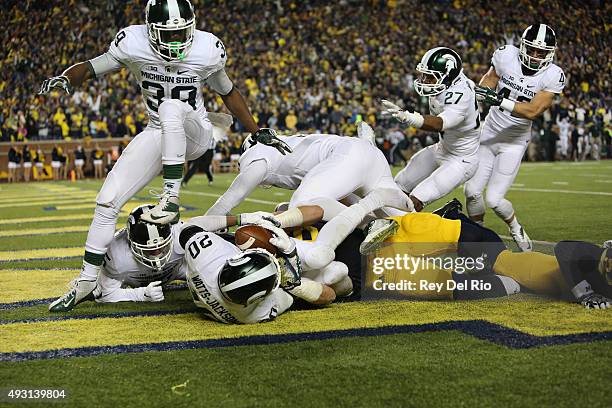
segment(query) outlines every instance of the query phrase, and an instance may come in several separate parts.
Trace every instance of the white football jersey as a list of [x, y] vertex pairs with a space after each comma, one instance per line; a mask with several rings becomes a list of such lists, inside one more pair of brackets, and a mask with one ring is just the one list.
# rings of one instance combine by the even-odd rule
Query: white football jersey
[[258, 143], [244, 152], [239, 159], [240, 168], [245, 168], [255, 160], [265, 160], [268, 168], [266, 176], [261, 185], [271, 185], [282, 188], [293, 190], [297, 189], [305, 175], [315, 166], [332, 155], [336, 149], [340, 151], [347, 150], [346, 146], [352, 143], [368, 143], [356, 138], [327, 134], [307, 134], [291, 136], [280, 136], [278, 137], [290, 146], [292, 153], [283, 155], [275, 148]]
[[476, 152], [479, 146], [480, 128], [479, 112], [476, 100], [473, 81], [469, 80], [462, 72], [446, 91], [434, 96], [429, 96], [429, 106], [431, 115], [442, 117], [446, 123], [460, 121], [457, 125], [440, 132], [440, 142], [446, 151], [453, 155], [464, 156], [470, 155]]
[[127, 235], [127, 229], [124, 228], [117, 232], [106, 253], [103, 267], [101, 272], [108, 277], [121, 282], [123, 285], [131, 287], [146, 287], [150, 282], [160, 281], [165, 284], [174, 280], [186, 280], [186, 266], [184, 263], [184, 251], [179, 244], [179, 236], [182, 223], [178, 223], [172, 226], [173, 241], [173, 245], [171, 257], [161, 270], [157, 270], [146, 266], [136, 261], [131, 251]]
[[189, 239], [186, 244], [187, 282], [193, 298], [196, 305], [201, 308], [207, 317], [223, 323], [244, 324], [257, 323], [272, 320], [278, 315], [286, 311], [293, 303], [293, 297], [280, 288], [275, 290], [263, 299], [248, 306], [228, 302], [222, 294], [218, 284], [219, 273], [228, 259], [240, 253], [240, 248], [211, 232], [199, 232]]
[[207, 78], [212, 74], [224, 68], [227, 58], [225, 47], [221, 41], [213, 34], [205, 31], [195, 30], [193, 44], [185, 59], [179, 61], [167, 62], [155, 53], [149, 43], [148, 34], [146, 25], [133, 25], [120, 30], [110, 45], [108, 53], [117, 63], [117, 70], [123, 65], [133, 74], [141, 89], [143, 99], [149, 113], [149, 126], [160, 128], [158, 108], [163, 101], [170, 99], [177, 99], [187, 103], [205, 119], [206, 115], [202, 93], [202, 88]]
[[[491, 63], [500, 79], [495, 90], [506, 98], [519, 102], [529, 102], [540, 90], [560, 94], [566, 83], [566, 78], [562, 68], [552, 63], [546, 68], [530, 76], [523, 74], [522, 67], [519, 57], [519, 49], [512, 45], [504, 45], [494, 52]], [[528, 119], [514, 116], [509, 112], [499, 107], [493, 106], [487, 115], [481, 136], [481, 142], [509, 141], [522, 143], [529, 142], [532, 121]]]

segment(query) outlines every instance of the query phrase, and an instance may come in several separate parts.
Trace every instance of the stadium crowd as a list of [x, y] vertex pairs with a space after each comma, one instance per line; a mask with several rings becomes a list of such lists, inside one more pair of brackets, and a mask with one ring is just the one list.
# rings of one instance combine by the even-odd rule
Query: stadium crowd
[[[412, 87], [416, 63], [427, 49], [440, 45], [452, 46], [463, 57], [465, 74], [476, 81], [487, 71], [493, 50], [502, 44], [517, 43], [527, 24], [546, 22], [556, 30], [558, 45], [556, 61], [567, 73], [568, 85], [549, 113], [534, 126], [534, 147], [529, 156], [533, 159], [552, 159], [559, 153], [556, 142], [561, 132], [570, 131], [576, 147], [561, 154], [581, 159], [598, 143], [603, 154], [610, 158], [610, 56], [607, 44], [609, 25], [604, 19], [612, 13], [612, 4], [604, 1], [561, 1], [498, 0], [489, 2], [465, 0], [427, 2], [394, 0], [342, 1], [195, 1], [198, 28], [213, 32], [225, 42], [229, 57], [227, 70], [245, 96], [259, 123], [287, 133], [312, 132], [355, 134], [355, 122], [362, 119], [377, 127], [377, 141], [393, 164], [403, 161], [402, 150], [415, 150], [436, 140], [431, 134], [402, 129], [380, 117], [380, 98], [390, 99], [427, 112], [427, 99], [418, 97]], [[0, 141], [118, 137], [133, 136], [146, 126], [147, 118], [138, 87], [125, 70], [89, 83], [70, 96], [54, 91], [50, 97], [37, 96], [38, 87], [44, 78], [57, 74], [73, 63], [89, 59], [103, 53], [119, 28], [144, 22], [144, 2], [112, 0], [101, 3], [91, 0], [46, 1], [6, 0], [2, 12], [12, 29], [0, 31], [0, 38], [7, 51], [0, 62]], [[240, 143], [240, 136], [235, 136], [217, 147], [217, 153], [232, 155]], [[221, 99], [207, 92], [207, 109], [214, 111], [222, 109]], [[241, 133], [240, 125], [236, 121], [234, 132]]]

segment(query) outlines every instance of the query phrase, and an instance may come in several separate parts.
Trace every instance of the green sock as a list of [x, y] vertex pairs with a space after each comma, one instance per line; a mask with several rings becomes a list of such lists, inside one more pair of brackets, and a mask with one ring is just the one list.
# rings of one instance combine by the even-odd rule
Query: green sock
[[179, 196], [180, 188], [183, 175], [184, 164], [175, 164], [173, 165], [163, 165], [164, 193], [169, 193], [174, 196]]

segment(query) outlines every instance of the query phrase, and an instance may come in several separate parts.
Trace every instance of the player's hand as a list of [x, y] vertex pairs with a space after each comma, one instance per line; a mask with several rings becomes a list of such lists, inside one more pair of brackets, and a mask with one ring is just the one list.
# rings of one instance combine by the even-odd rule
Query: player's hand
[[150, 283], [145, 289], [144, 294], [146, 301], [153, 302], [160, 302], [164, 300], [163, 290], [161, 286], [162, 282], [160, 281], [155, 281]]
[[418, 114], [403, 110], [397, 105], [387, 100], [382, 99], [382, 104], [385, 109], [381, 112], [383, 116], [390, 116], [394, 118], [403, 124], [419, 128], [423, 125], [423, 117], [419, 114]]
[[273, 236], [268, 242], [273, 245], [279, 249], [279, 251], [285, 255], [289, 255], [296, 250], [296, 246], [295, 241], [291, 239], [283, 229], [273, 225], [271, 223], [267, 225], [263, 224], [261, 226], [265, 228], [271, 232]]
[[248, 225], [261, 225], [265, 227], [264, 223], [269, 223], [276, 227], [280, 227], [281, 223], [276, 219], [272, 213], [261, 211], [256, 211], [258, 212], [240, 214], [237, 221], [239, 226]]
[[69, 81], [67, 77], [63, 75], [45, 79], [41, 86], [38, 94], [41, 95], [48, 94], [52, 89], [57, 88], [63, 89], [69, 95], [73, 93], [73, 88]]
[[278, 138], [277, 133], [273, 129], [269, 128], [260, 128], [253, 136], [254, 141], [268, 146], [276, 148], [280, 153], [284, 155], [288, 153], [292, 153], [291, 149], [285, 142]]
[[596, 293], [592, 293], [582, 297], [579, 301], [585, 308], [590, 309], [607, 309], [611, 307], [611, 300], [603, 296]]
[[495, 91], [487, 87], [483, 87], [476, 84], [475, 89], [476, 97], [478, 101], [494, 106], [500, 106], [504, 98]]

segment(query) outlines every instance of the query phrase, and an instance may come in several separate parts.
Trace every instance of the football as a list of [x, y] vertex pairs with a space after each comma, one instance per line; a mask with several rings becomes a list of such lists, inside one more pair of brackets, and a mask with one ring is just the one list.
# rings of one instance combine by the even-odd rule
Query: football
[[273, 237], [272, 233], [263, 227], [256, 225], [246, 225], [248, 226], [243, 226], [237, 229], [235, 233], [235, 244], [242, 250], [253, 248], [262, 248], [275, 255], [277, 254], [277, 248], [268, 241]]

